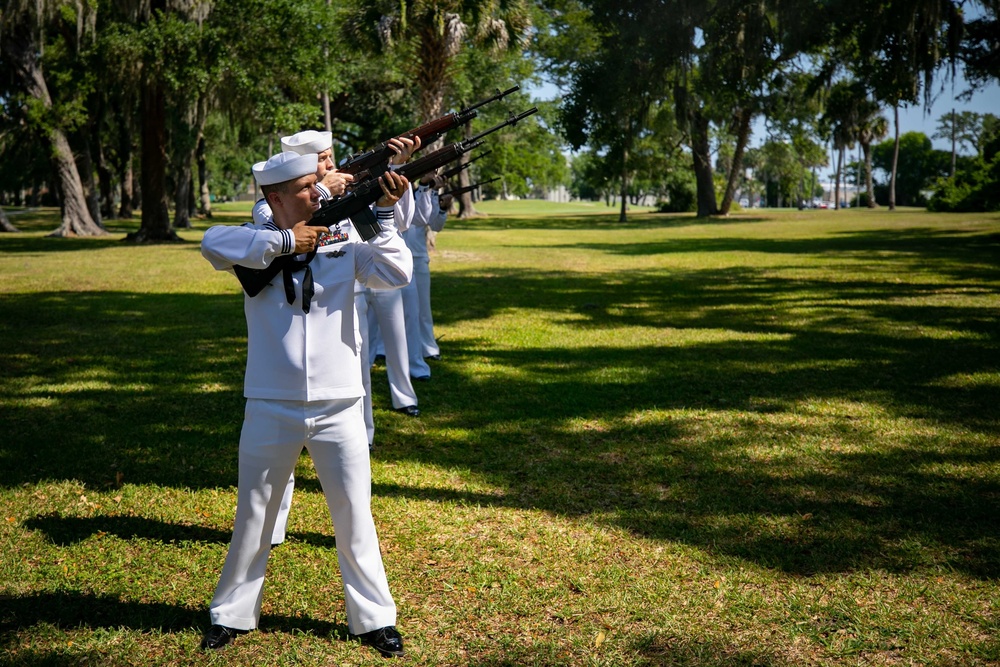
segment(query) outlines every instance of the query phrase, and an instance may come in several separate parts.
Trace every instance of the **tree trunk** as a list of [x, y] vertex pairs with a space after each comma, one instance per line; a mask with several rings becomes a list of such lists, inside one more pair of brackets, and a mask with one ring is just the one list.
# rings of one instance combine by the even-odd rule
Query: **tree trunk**
[[740, 114], [736, 145], [724, 195], [719, 211], [720, 215], [728, 215], [730, 210], [742, 170], [742, 161], [749, 136], [751, 119], [752, 114], [747, 109], [741, 109], [738, 113]]
[[894, 148], [890, 178], [889, 197], [889, 210], [894, 211], [896, 207], [896, 179], [898, 162], [899, 148], [899, 106], [897, 103], [894, 107]]
[[619, 220], [622, 223], [627, 222], [628, 173], [627, 169], [629, 153], [628, 148], [624, 147], [622, 152], [620, 188], [621, 198]]
[[139, 243], [150, 242], [176, 241], [180, 240], [171, 228], [167, 202], [166, 171], [166, 133], [165, 98], [162, 86], [158, 81], [147, 80], [142, 83], [141, 116], [141, 133], [142, 137], [140, 185], [143, 199], [141, 222], [139, 230], [126, 236], [126, 240]]
[[950, 176], [954, 179], [956, 171], [956, 113], [954, 107], [952, 111], [951, 134], [951, 167]]
[[125, 164], [121, 175], [120, 190], [120, 200], [118, 217], [127, 219], [133, 217], [134, 213], [134, 205], [136, 201], [134, 189], [134, 174], [130, 158]]
[[189, 202], [192, 196], [191, 187], [192, 181], [191, 160], [184, 160], [184, 162], [180, 167], [176, 176], [177, 180], [176, 184], [174, 202], [175, 209], [173, 226], [176, 230], [182, 228], [189, 229], [192, 227], [189, 212]]
[[106, 230], [93, 220], [70, 146], [65, 134], [58, 130], [51, 130], [50, 135], [54, 151], [53, 160], [59, 183], [62, 218], [61, 226], [48, 236], [56, 237], [95, 236], [107, 234]]
[[114, 197], [113, 180], [113, 173], [106, 157], [102, 142], [100, 138], [100, 133], [95, 133], [95, 143], [96, 166], [98, 174], [99, 191], [100, 199], [100, 210], [103, 218], [112, 219], [116, 216]]
[[198, 171], [198, 176], [200, 187], [200, 208], [199, 213], [207, 219], [212, 219], [211, 202], [211, 198], [208, 183], [206, 155], [206, 145], [203, 133], [199, 138], [196, 156]]
[[691, 145], [696, 182], [697, 198], [697, 217], [706, 217], [718, 213], [711, 162], [709, 139], [709, 119], [697, 111], [692, 119], [691, 130]]
[[[458, 219], [468, 219], [480, 215], [474, 206], [474, 202], [471, 191], [460, 194], [458, 198], [459, 208]], [[469, 173], [469, 169], [463, 169], [458, 173], [459, 183], [459, 187], [466, 187], [471, 184], [471, 177]], [[468, 139], [473, 136], [471, 122], [467, 122], [464, 127], [464, 138]], [[464, 154], [459, 161], [459, 165], [467, 163], [470, 158], [468, 154]]]
[[[416, 75], [416, 81], [419, 91], [418, 104], [423, 123], [439, 117], [443, 114], [445, 95], [445, 85], [452, 79], [447, 74], [452, 59], [449, 55], [447, 40], [447, 26], [443, 32], [437, 24], [419, 26], [420, 60]], [[435, 147], [443, 143], [443, 139], [435, 143]]]
[[197, 216], [198, 204], [195, 194], [194, 180], [193, 175], [189, 179], [189, 185], [188, 189], [189, 195], [187, 205], [189, 218]]
[[844, 147], [839, 147], [837, 154], [837, 164], [835, 174], [835, 194], [834, 209], [839, 211], [840, 205], [840, 190], [842, 167], [844, 151]]
[[176, 175], [175, 209], [174, 228], [191, 228], [191, 217], [195, 211], [191, 203], [194, 199], [192, 166], [197, 158], [208, 113], [208, 96], [203, 93], [182, 113], [178, 123], [178, 136], [173, 143], [173, 148], [178, 154], [178, 159], [175, 167]]
[[19, 231], [10, 221], [8, 217], [2, 208], [0, 208], [0, 232], [17, 232]]
[[865, 175], [867, 199], [867, 207], [871, 209], [877, 208], [877, 203], [875, 202], [873, 185], [872, 168], [871, 147], [870, 143], [861, 143], [864, 158], [865, 168]]
[[[106, 230], [92, 218], [89, 212], [79, 173], [66, 135], [60, 127], [46, 128], [45, 134], [50, 142], [50, 150], [59, 181], [58, 186], [62, 193], [62, 223], [50, 236], [94, 236], [106, 234]], [[39, 102], [47, 112], [53, 107], [39, 57], [40, 50], [34, 40], [35, 31], [28, 26], [22, 26], [13, 30], [0, 44], [13, 66], [14, 72], [29, 95]]]
[[77, 137], [80, 148], [77, 161], [78, 169], [83, 187], [89, 213], [96, 224], [102, 225], [99, 191], [94, 179], [94, 166], [92, 158], [92, 150], [89, 138], [91, 133], [89, 128], [85, 128]]
[[136, 205], [133, 163], [133, 149], [131, 125], [131, 119], [126, 109], [121, 109], [119, 113], [118, 124], [119, 129], [117, 147], [117, 157], [118, 161], [116, 165], [119, 175], [119, 188], [120, 198], [118, 216], [124, 219], [133, 217]]
[[[328, 132], [332, 132], [332, 116], [329, 89], [325, 88], [321, 94], [321, 102], [324, 119], [324, 129]], [[329, 60], [329, 48], [328, 44], [324, 43], [323, 52], [324, 61]], [[331, 159], [334, 165], [337, 165], [336, 155], [331, 145]], [[328, 8], [332, 6], [332, 0], [326, 0], [326, 4]]]
[[[321, 94], [321, 102], [323, 113], [325, 130], [332, 133], [332, 115], [329, 91], [325, 89]], [[336, 165], [336, 156], [331, 145], [331, 158]], [[324, 49], [324, 54], [326, 54], [326, 49]]]

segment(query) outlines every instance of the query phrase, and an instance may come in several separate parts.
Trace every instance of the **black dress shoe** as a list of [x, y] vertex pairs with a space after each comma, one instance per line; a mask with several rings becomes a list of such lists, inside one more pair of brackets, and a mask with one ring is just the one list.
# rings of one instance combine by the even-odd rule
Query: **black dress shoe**
[[423, 382], [427, 382], [431, 381], [431, 376], [427, 375], [424, 375], [420, 376], [410, 376], [413, 381]]
[[436, 361], [440, 361], [441, 358], [440, 354], [437, 354], [433, 355], [425, 356], [424, 359], [429, 360]]
[[394, 626], [388, 626], [377, 630], [357, 635], [361, 642], [374, 648], [385, 657], [404, 657], [404, 652], [402, 638], [400, 634]]
[[235, 640], [236, 636], [245, 634], [249, 631], [235, 629], [220, 625], [212, 625], [205, 634], [201, 643], [201, 649], [214, 650], [222, 648]]
[[395, 409], [396, 412], [402, 413], [412, 417], [417, 417], [420, 415], [420, 411], [416, 405], [412, 405], [399, 408]]

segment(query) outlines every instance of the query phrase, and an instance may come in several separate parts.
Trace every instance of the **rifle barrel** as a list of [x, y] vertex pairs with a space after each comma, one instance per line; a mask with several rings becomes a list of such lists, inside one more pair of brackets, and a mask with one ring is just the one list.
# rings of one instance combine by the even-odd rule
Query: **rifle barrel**
[[520, 114], [511, 114], [507, 120], [472, 137], [465, 141], [477, 141], [490, 134], [504, 127], [515, 125], [525, 118], [538, 112], [538, 107], [532, 107], [532, 108]]
[[455, 196], [463, 194], [467, 192], [471, 192], [483, 185], [485, 185], [500, 180], [499, 176], [491, 179], [466, 186], [455, 188], [444, 193], [443, 194]]
[[501, 99], [520, 89], [519, 85], [516, 85], [505, 91], [500, 91], [498, 87], [494, 95], [464, 109], [459, 113], [463, 114], [472, 111], [487, 104]]

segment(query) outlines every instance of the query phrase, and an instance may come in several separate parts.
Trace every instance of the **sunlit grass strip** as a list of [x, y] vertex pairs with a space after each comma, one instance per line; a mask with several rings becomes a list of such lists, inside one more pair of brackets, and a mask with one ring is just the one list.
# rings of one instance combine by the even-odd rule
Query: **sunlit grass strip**
[[[998, 513], [1000, 363], [995, 245], [1000, 216], [944, 216], [913, 212], [753, 212], [725, 221], [639, 214], [621, 226], [615, 213], [520, 202], [515, 216], [448, 222], [432, 261], [437, 327], [443, 353], [432, 382], [418, 387], [424, 415], [416, 421], [390, 412], [382, 368], [375, 371], [376, 448], [373, 460], [373, 508], [411, 662], [430, 665], [993, 664], [1000, 660]], [[198, 229], [181, 246], [125, 248], [118, 241], [53, 244], [34, 232], [0, 238], [0, 332], [7, 344], [0, 381], [4, 486], [0, 493], [0, 618], [5, 662], [187, 665], [222, 660], [236, 664], [381, 664], [381, 659], [346, 639], [333, 528], [308, 457], [300, 460], [288, 542], [272, 554], [261, 629], [218, 656], [199, 656], [197, 644], [231, 529], [243, 359], [242, 301], [231, 277], [210, 271], [197, 252]], [[89, 267], [83, 279], [56, 285], [50, 280], [68, 265]]]

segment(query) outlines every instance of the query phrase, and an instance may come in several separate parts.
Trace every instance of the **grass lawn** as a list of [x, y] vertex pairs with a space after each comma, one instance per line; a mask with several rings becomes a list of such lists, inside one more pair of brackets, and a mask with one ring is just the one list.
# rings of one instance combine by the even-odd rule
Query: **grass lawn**
[[[434, 315], [442, 352], [430, 383], [417, 386], [423, 414], [417, 420], [391, 412], [384, 368], [373, 371], [376, 430], [372, 507], [411, 665], [762, 665], [999, 665], [1000, 647], [1000, 215], [941, 215], [921, 211], [749, 211], [714, 221], [637, 210], [621, 224], [615, 207], [522, 201], [480, 203], [488, 217], [449, 221], [432, 256]], [[379, 665], [383, 659], [348, 639], [333, 529], [309, 457], [301, 458], [288, 542], [271, 555], [260, 629], [215, 655], [197, 650], [233, 524], [245, 339], [241, 294], [233, 276], [212, 271], [197, 249], [206, 222], [180, 234], [188, 243], [133, 247], [120, 241], [137, 223], [109, 222], [113, 234], [97, 239], [45, 239], [56, 225], [52, 210], [12, 215], [22, 232], [0, 236], [0, 665]], [[216, 221], [242, 221], [248, 204], [220, 205]]]

